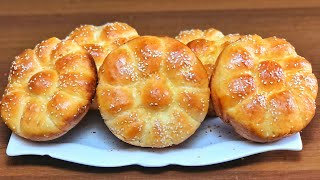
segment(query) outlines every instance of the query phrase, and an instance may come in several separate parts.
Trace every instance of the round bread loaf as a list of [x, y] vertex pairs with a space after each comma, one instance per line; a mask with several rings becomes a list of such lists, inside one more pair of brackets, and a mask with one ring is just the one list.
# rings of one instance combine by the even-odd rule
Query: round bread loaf
[[[224, 36], [220, 38], [216, 38], [215, 40], [200, 39], [196, 39], [189, 42], [187, 45], [196, 55], [202, 63], [204, 66], [208, 76], [208, 78], [210, 83], [211, 76], [212, 76], [216, 61], [218, 57], [224, 48], [229, 44], [237, 40], [241, 37], [239, 34], [229, 34], [231, 35]], [[209, 103], [208, 116], [216, 116], [212, 103], [211, 99]]]
[[210, 80], [212, 75], [216, 60], [224, 48], [229, 44], [237, 40], [241, 37], [239, 34], [230, 34], [226, 36], [222, 36], [221, 38], [216, 38], [215, 40], [201, 39], [197, 39], [190, 41], [187, 45], [196, 55], [202, 63], [204, 65], [205, 69], [207, 72], [209, 80]]
[[185, 44], [187, 44], [191, 41], [197, 39], [204, 39], [208, 40], [213, 41], [219, 40], [224, 37], [224, 36], [222, 32], [218, 30], [213, 28], [210, 28], [206, 30], [195, 29], [180, 31], [180, 33], [175, 38], [181, 42]]
[[51, 38], [40, 43], [33, 49], [28, 49], [15, 58], [12, 64], [7, 85], [1, 103], [1, 116], [5, 123], [13, 132], [22, 137], [36, 141], [43, 141], [55, 139], [63, 135], [76, 125], [83, 117], [86, 113], [94, 95], [97, 82], [97, 74], [95, 65], [91, 56], [81, 47], [75, 42], [70, 40], [62, 41], [56, 38]]
[[[222, 32], [214, 28], [210, 28], [205, 30], [195, 29], [181, 31], [177, 37], [176, 35], [176, 39], [187, 45], [196, 55], [204, 66], [208, 76], [209, 82], [211, 78], [216, 60], [222, 51], [229, 43], [234, 41], [240, 38], [240, 35], [236, 34], [233, 34], [225, 36]], [[211, 100], [210, 99], [208, 112], [207, 116], [216, 116]]]
[[[77, 28], [69, 34], [66, 39], [73, 40], [83, 47], [83, 48], [87, 50], [93, 58], [95, 62], [97, 69], [98, 70], [109, 53], [117, 47], [125, 43], [130, 40], [139, 36], [136, 30], [132, 27], [125, 23], [117, 22], [112, 23], [108, 23], [104, 25], [100, 26], [87, 25], [83, 25]], [[98, 109], [97, 105], [96, 98], [94, 98], [90, 108], [94, 110]]]
[[132, 27], [125, 23], [117, 22], [112, 23], [108, 23], [102, 26], [84, 25], [81, 26], [72, 31], [66, 39], [74, 40], [80, 45], [84, 47], [92, 56], [96, 64], [98, 71], [107, 55], [113, 50], [117, 47], [125, 43], [130, 40], [139, 36], [136, 30]]
[[207, 112], [210, 92], [208, 85], [208, 79], [203, 66], [192, 51], [184, 44], [174, 39], [166, 37], [143, 36], [132, 40], [116, 49], [109, 54], [105, 60], [99, 71], [99, 81], [97, 89], [97, 98], [100, 111], [104, 119], [106, 124], [113, 134], [123, 141], [136, 146], [147, 147], [155, 147], [159, 148], [181, 143], [193, 134], [199, 126], [205, 117]]
[[240, 135], [247, 139], [258, 142], [271, 142], [300, 131], [308, 124], [315, 114], [315, 100], [318, 89], [317, 79], [312, 72], [311, 64], [307, 60], [296, 53], [294, 47], [285, 40], [274, 37], [263, 39], [257, 35], [248, 35], [229, 45], [222, 52], [217, 61], [214, 74], [211, 80], [211, 95], [216, 113], [226, 122], [231, 124]]

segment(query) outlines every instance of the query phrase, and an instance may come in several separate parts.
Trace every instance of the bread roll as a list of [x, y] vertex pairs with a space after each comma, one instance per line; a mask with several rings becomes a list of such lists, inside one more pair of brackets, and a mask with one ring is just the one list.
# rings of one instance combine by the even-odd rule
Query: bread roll
[[318, 87], [317, 79], [312, 72], [311, 64], [307, 60], [296, 53], [294, 47], [285, 40], [274, 37], [263, 39], [257, 35], [249, 35], [243, 37], [239, 40], [227, 46], [218, 58], [213, 76], [211, 80], [211, 95], [216, 113], [226, 122], [231, 124], [238, 133], [245, 138], [257, 142], [272, 142], [300, 131], [308, 124], [315, 114], [315, 100], [317, 95]]
[[1, 116], [5, 123], [13, 132], [22, 137], [35, 141], [45, 141], [54, 139], [63, 135], [76, 125], [83, 117], [86, 113], [94, 95], [97, 82], [97, 74], [94, 62], [90, 55], [81, 47], [75, 42], [70, 40], [62, 41], [56, 38], [51, 38], [40, 43], [33, 49], [27, 49], [14, 59], [12, 64], [7, 86], [3, 95], [1, 103]]
[[216, 40], [201, 39], [197, 39], [190, 41], [187, 45], [196, 55], [202, 63], [204, 65], [205, 69], [207, 72], [209, 80], [210, 80], [212, 75], [216, 60], [224, 48], [229, 44], [237, 40], [241, 37], [239, 34], [229, 34], [229, 35], [221, 37], [222, 38], [216, 38]]
[[[210, 81], [215, 65], [216, 60], [224, 48], [230, 43], [240, 38], [240, 34], [232, 34], [225, 36], [219, 31], [218, 31], [214, 29], [208, 29], [210, 30], [202, 31], [198, 30], [184, 31], [180, 33], [181, 38], [177, 38], [185, 42], [190, 41], [187, 45], [196, 55], [202, 63], [203, 64], [208, 75], [209, 81]], [[216, 116], [211, 100], [209, 104], [208, 116]], [[217, 32], [215, 33], [210, 33], [216, 35], [214, 36], [210, 36], [209, 37], [208, 32]], [[190, 40], [194, 38], [203, 38], [201, 39]], [[194, 32], [195, 33], [190, 33], [190, 32]]]
[[[137, 32], [134, 28], [130, 26], [125, 23], [117, 22], [112, 23], [108, 23], [104, 25], [100, 26], [87, 25], [83, 25], [77, 28], [69, 34], [66, 39], [73, 40], [76, 42], [88, 51], [94, 59], [97, 69], [98, 70], [106, 57], [112, 50], [130, 40], [139, 36]], [[90, 109], [98, 109], [96, 102], [96, 98], [91, 105]]]
[[184, 44], [174, 39], [166, 37], [143, 36], [130, 41], [119, 47], [109, 54], [101, 67], [99, 71], [99, 81], [97, 89], [97, 98], [101, 114], [106, 124], [113, 134], [123, 141], [136, 146], [162, 148], [183, 142], [195, 132], [205, 117], [207, 113], [210, 92], [208, 85], [208, 79], [203, 66], [192, 51]]
[[139, 36], [136, 30], [132, 27], [125, 23], [117, 22], [112, 23], [108, 23], [104, 25], [100, 26], [87, 25], [83, 25], [77, 28], [69, 34], [66, 39], [73, 40], [86, 49], [92, 56], [96, 64], [98, 71], [107, 55], [113, 50], [117, 47], [121, 45], [130, 40]]
[[181, 31], [177, 37], [176, 35], [176, 39], [185, 44], [187, 44], [191, 41], [197, 39], [204, 39], [212, 41], [219, 40], [224, 37], [223, 33], [218, 30], [213, 28], [210, 28], [206, 30], [194, 29]]

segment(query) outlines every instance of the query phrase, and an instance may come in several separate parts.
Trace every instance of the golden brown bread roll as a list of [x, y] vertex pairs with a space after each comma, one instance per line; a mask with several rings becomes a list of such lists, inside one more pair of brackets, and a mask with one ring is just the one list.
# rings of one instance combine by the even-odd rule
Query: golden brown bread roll
[[211, 80], [211, 95], [216, 113], [226, 122], [231, 124], [238, 133], [247, 139], [258, 142], [271, 142], [300, 131], [310, 122], [315, 113], [315, 100], [318, 89], [317, 79], [312, 72], [311, 64], [307, 60], [296, 53], [294, 47], [285, 40], [274, 37], [263, 39], [257, 35], [249, 35], [243, 37], [239, 40], [227, 46], [218, 58], [213, 76]]
[[206, 70], [208, 74], [209, 80], [210, 80], [213, 70], [215, 62], [219, 55], [226, 45], [237, 40], [241, 37], [239, 34], [230, 34], [225, 36], [222, 32], [214, 28], [210, 28], [205, 30], [195, 29], [181, 31], [177, 37], [176, 35], [176, 39], [183, 43], [188, 45], [189, 48], [194, 52], [205, 67]]
[[78, 123], [86, 113], [94, 95], [97, 82], [97, 74], [95, 65], [91, 56], [81, 47], [75, 42], [70, 40], [62, 41], [56, 38], [51, 38], [40, 43], [33, 49], [28, 49], [15, 58], [12, 64], [8, 81], [1, 103], [1, 116], [7, 126], [15, 133], [22, 137], [36, 141], [42, 141], [51, 140], [59, 137], [66, 133]]
[[119, 46], [130, 40], [139, 36], [136, 30], [132, 27], [125, 23], [117, 22], [112, 23], [108, 23], [102, 26], [84, 25], [81, 26], [72, 31], [66, 39], [74, 40], [80, 45], [84, 47], [93, 57], [96, 64], [98, 71], [107, 55], [114, 49]]
[[211, 79], [211, 75], [212, 75], [215, 63], [218, 57], [224, 48], [229, 44], [237, 40], [241, 37], [239, 34], [229, 34], [229, 35], [221, 37], [222, 38], [216, 38], [215, 40], [201, 39], [197, 39], [190, 41], [187, 45], [196, 55], [202, 63], [204, 65], [205, 69], [207, 72], [209, 80]]
[[[87, 25], [83, 25], [77, 28], [73, 31], [70, 34], [66, 39], [74, 40], [83, 47], [90, 53], [94, 60], [98, 71], [107, 55], [114, 49], [119, 46], [130, 40], [139, 36], [136, 30], [132, 27], [125, 23], [117, 22], [113, 23], [108, 23], [104, 25], [100, 26]], [[96, 102], [96, 98], [91, 105], [90, 109], [98, 109]]]
[[175, 38], [181, 42], [185, 44], [187, 44], [191, 41], [197, 39], [204, 39], [212, 41], [219, 40], [224, 37], [223, 33], [222, 32], [218, 30], [213, 28], [210, 28], [206, 30], [194, 29], [181, 31]]
[[[215, 40], [201, 39], [196, 39], [191, 41], [187, 44], [189, 48], [193, 51], [202, 63], [203, 64], [208, 75], [209, 81], [210, 81], [215, 65], [216, 60], [222, 51], [228, 44], [233, 42], [237, 40], [241, 37], [239, 34], [229, 34], [231, 35], [224, 36], [219, 35], [219, 36], [214, 38], [210, 38], [208, 39], [213, 39]], [[216, 115], [211, 101], [210, 100], [208, 114], [210, 116], [214, 116]]]
[[174, 39], [166, 37], [142, 36], [130, 41], [111, 52], [105, 60], [99, 71], [99, 82], [97, 88], [97, 99], [100, 111], [107, 125], [113, 134], [123, 141], [136, 146], [147, 147], [155, 147], [159, 148], [181, 143], [193, 134], [205, 117], [207, 112], [210, 92], [208, 85], [208, 79], [203, 66], [192, 51], [184, 44]]

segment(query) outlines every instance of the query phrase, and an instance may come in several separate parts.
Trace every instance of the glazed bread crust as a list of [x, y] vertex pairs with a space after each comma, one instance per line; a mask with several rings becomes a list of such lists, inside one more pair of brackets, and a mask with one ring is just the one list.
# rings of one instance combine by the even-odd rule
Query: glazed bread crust
[[210, 81], [215, 65], [217, 59], [224, 48], [231, 43], [237, 40], [241, 37], [239, 34], [229, 34], [231, 35], [227, 35], [220, 38], [216, 38], [215, 40], [201, 39], [197, 39], [190, 41], [187, 45], [196, 55], [202, 63], [204, 65], [205, 69], [207, 72], [209, 80]]
[[318, 85], [316, 77], [312, 72], [311, 64], [307, 60], [296, 53], [294, 47], [285, 40], [274, 37], [263, 39], [257, 35], [247, 35], [226, 47], [218, 58], [213, 76], [211, 80], [211, 95], [216, 113], [226, 122], [231, 124], [238, 133], [247, 139], [258, 142], [271, 142], [300, 131], [308, 124], [315, 114], [315, 101], [318, 90]]
[[108, 55], [99, 71], [99, 81], [97, 89], [97, 97], [100, 111], [104, 119], [106, 124], [113, 134], [123, 141], [136, 146], [162, 148], [183, 142], [195, 132], [205, 117], [208, 109], [209, 95], [208, 79], [203, 66], [192, 51], [184, 44], [174, 39], [166, 37], [143, 36], [132, 40], [116, 49]]
[[[188, 41], [196, 37], [200, 37], [203, 39], [197, 39], [190, 41], [187, 45], [196, 55], [202, 63], [204, 66], [208, 76], [210, 82], [211, 77], [213, 73], [216, 61], [223, 49], [229, 44], [237, 40], [241, 37], [239, 34], [232, 34], [224, 36], [219, 33], [215, 33], [219, 35], [218, 36], [214, 36], [214, 38], [207, 35], [197, 36], [190, 33], [188, 33], [192, 35], [187, 35], [186, 31], [183, 31], [185, 32], [180, 34], [185, 34], [182, 39], [185, 41]], [[210, 100], [208, 114], [210, 116], [216, 116], [213, 106], [211, 101]], [[213, 31], [213, 29], [210, 30]], [[199, 31], [194, 31], [197, 32]], [[207, 38], [209, 39], [204, 39]]]
[[83, 47], [90, 53], [94, 60], [96, 64], [98, 71], [104, 60], [111, 51], [130, 40], [135, 38], [139, 36], [136, 30], [132, 27], [125, 23], [117, 22], [112, 23], [108, 23], [100, 26], [87, 25], [83, 25], [77, 28], [69, 34], [66, 39], [73, 40]]
[[204, 39], [208, 40], [213, 41], [219, 40], [224, 37], [223, 33], [220, 31], [214, 28], [208, 28], [210, 29], [203, 30], [197, 29], [193, 29], [181, 31], [180, 32], [175, 38], [181, 42], [185, 44], [187, 44], [191, 41], [195, 40], [196, 39]]
[[54, 139], [59, 137], [66, 133], [78, 123], [86, 113], [94, 95], [97, 82], [97, 71], [92, 57], [81, 47], [73, 41], [69, 40], [62, 41], [57, 38], [51, 38], [40, 43], [33, 49], [27, 49], [14, 59], [12, 64], [7, 85], [1, 101], [1, 116], [5, 123], [13, 132], [22, 137], [35, 141], [45, 141]]
[[[211, 77], [214, 67], [215, 60], [214, 59], [223, 48], [223, 47], [219, 45], [219, 42], [224, 38], [224, 34], [220, 31], [214, 28], [210, 28], [205, 30], [195, 29], [186, 30], [180, 31], [180, 33], [175, 38], [181, 42], [188, 45], [188, 46], [196, 55], [204, 66], [208, 76], [209, 82], [210, 82]], [[207, 116], [216, 116], [211, 100], [210, 99], [208, 112]]]

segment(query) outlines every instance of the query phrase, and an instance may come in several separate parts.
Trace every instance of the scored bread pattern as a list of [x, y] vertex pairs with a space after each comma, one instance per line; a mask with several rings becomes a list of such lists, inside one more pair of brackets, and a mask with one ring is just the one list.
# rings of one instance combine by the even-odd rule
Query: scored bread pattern
[[307, 60], [296, 53], [294, 47], [285, 40], [274, 37], [263, 39], [257, 35], [247, 35], [226, 47], [218, 59], [216, 66], [215, 73], [211, 81], [211, 93], [216, 113], [225, 121], [231, 124], [239, 134], [248, 139], [259, 142], [270, 142], [300, 131], [310, 122], [315, 113], [315, 100], [318, 89], [317, 79], [312, 72], [311, 64]]
[[65, 133], [78, 123], [87, 111], [94, 94], [97, 81], [96, 68], [93, 60], [89, 54], [81, 47], [73, 41], [69, 40], [62, 41], [57, 38], [51, 38], [40, 43], [33, 49], [28, 49], [15, 58], [12, 64], [8, 80], [8, 84], [3, 95], [1, 106], [1, 116], [8, 127], [17, 134], [25, 138], [38, 141], [50, 140], [59, 137]]
[[181, 143], [193, 134], [205, 117], [208, 109], [209, 94], [208, 81], [206, 73], [201, 63], [187, 46], [176, 40], [170, 38], [164, 37], [143, 36], [135, 39], [121, 46], [109, 54], [99, 71], [99, 81], [97, 89], [97, 96], [100, 112], [110, 130], [120, 139], [133, 145], [145, 147], [164, 147]]
[[112, 23], [108, 23], [104, 25], [100, 26], [87, 25], [83, 25], [77, 28], [73, 31], [70, 34], [66, 39], [70, 39], [76, 41], [80, 45], [84, 47], [91, 55], [94, 59], [98, 70], [101, 65], [106, 57], [112, 50], [130, 40], [139, 36], [137, 32], [134, 28], [130, 26], [125, 23], [117, 22]]

